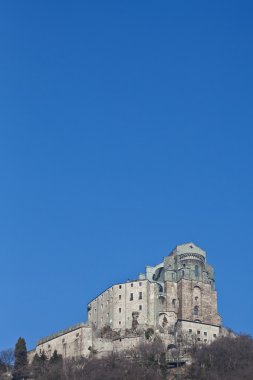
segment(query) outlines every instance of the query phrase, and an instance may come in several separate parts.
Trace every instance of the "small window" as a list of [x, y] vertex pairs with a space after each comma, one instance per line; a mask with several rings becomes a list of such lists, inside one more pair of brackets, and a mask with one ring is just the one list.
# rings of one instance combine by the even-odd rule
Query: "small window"
[[121, 321], [119, 321], [119, 325], [121, 325]]
[[134, 300], [133, 299], [133, 293], [130, 293], [130, 301]]
[[176, 304], [176, 299], [173, 299], [172, 301], [172, 305], [175, 306]]
[[131, 283], [131, 287], [133, 287], [133, 283]]
[[204, 342], [207, 342], [207, 339], [204, 339]]
[[122, 285], [119, 285], [119, 289], [123, 288], [122, 287]]
[[139, 298], [141, 301], [142, 297], [142, 292], [139, 292]]
[[139, 282], [139, 286], [142, 286], [142, 282]]
[[213, 337], [216, 338], [216, 334], [213, 334]]
[[198, 329], [197, 334], [200, 334], [200, 330], [199, 331]]
[[198, 338], [196, 339], [199, 341], [202, 339]]
[[192, 333], [192, 329], [189, 329], [189, 333]]
[[62, 340], [62, 343], [66, 342], [65, 341], [64, 337]]
[[198, 265], [195, 265], [195, 276], [198, 277], [199, 277], [199, 269]]
[[48, 344], [48, 348], [50, 348], [50, 344]]
[[198, 299], [197, 295], [195, 298], [196, 302]]
[[101, 304], [101, 309], [103, 309], [103, 304]]
[[204, 332], [204, 335], [207, 336], [207, 332]]
[[182, 270], [182, 276], [184, 276], [184, 270]]
[[194, 309], [194, 315], [197, 316], [198, 316], [199, 310], [198, 306], [195, 306]]
[[79, 335], [79, 333], [76, 333], [76, 337], [80, 336]]
[[121, 300], [121, 295], [119, 295], [119, 300]]
[[119, 313], [121, 313], [121, 308], [119, 308]]
[[142, 310], [142, 305], [139, 305], [139, 310]]

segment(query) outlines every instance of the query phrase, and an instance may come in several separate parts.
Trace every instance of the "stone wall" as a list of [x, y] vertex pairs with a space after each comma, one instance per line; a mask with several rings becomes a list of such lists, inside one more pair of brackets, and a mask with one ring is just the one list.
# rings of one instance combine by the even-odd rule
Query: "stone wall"
[[36, 354], [41, 355], [43, 351], [49, 359], [53, 354], [55, 350], [65, 358], [68, 357], [76, 357], [81, 356], [85, 357], [89, 356], [92, 345], [92, 329], [87, 325], [83, 323], [74, 326], [47, 337], [39, 341], [36, 347]]

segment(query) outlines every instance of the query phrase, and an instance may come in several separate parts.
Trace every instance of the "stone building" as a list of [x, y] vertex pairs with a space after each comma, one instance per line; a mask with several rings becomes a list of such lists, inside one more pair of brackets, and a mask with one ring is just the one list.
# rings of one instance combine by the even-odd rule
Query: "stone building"
[[[93, 351], [104, 353], [134, 347], [144, 338], [144, 334], [147, 329], [151, 329], [162, 338], [165, 344], [174, 343], [177, 333], [183, 333], [189, 336], [196, 336], [197, 341], [209, 343], [222, 334], [221, 318], [217, 310], [217, 294], [215, 287], [214, 271], [212, 266], [206, 262], [206, 252], [192, 243], [179, 245], [159, 264], [153, 267], [147, 265], [145, 273], [141, 273], [138, 279], [113, 285], [91, 301], [88, 305], [88, 321], [43, 339], [38, 342], [36, 349], [29, 355], [33, 357], [35, 350], [39, 355], [43, 350], [49, 358], [55, 349], [65, 357], [88, 356]], [[108, 330], [112, 333], [111, 338], [103, 336], [100, 332]]]

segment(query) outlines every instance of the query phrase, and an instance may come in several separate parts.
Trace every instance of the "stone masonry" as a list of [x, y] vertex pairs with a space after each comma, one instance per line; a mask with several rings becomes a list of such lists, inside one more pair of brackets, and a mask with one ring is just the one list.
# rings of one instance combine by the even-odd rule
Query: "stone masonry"
[[[220, 336], [224, 330], [221, 327], [221, 318], [217, 310], [217, 293], [215, 289], [214, 268], [206, 262], [206, 252], [192, 243], [187, 243], [178, 246], [159, 264], [153, 267], [147, 266], [145, 272], [139, 275], [139, 279], [116, 284], [107, 289], [88, 304], [88, 322], [77, 325], [38, 341], [36, 349], [30, 353], [30, 361], [36, 351], [39, 355], [44, 351], [49, 358], [56, 349], [64, 358], [81, 356], [86, 357], [92, 352], [103, 354], [135, 347], [144, 337], [145, 331], [150, 328], [161, 337], [165, 344], [173, 344], [177, 333], [182, 332], [188, 335], [195, 335], [200, 342], [208, 343]], [[108, 330], [112, 333], [113, 338], [104, 337], [100, 332]]]

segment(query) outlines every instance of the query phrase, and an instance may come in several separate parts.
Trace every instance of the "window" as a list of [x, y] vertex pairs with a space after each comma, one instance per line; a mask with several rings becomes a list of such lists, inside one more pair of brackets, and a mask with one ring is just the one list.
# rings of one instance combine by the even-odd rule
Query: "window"
[[207, 332], [204, 332], [204, 335], [207, 336]]
[[79, 333], [76, 333], [76, 337], [80, 336], [79, 335]]
[[195, 298], [196, 302], [198, 299], [197, 295]]
[[194, 315], [197, 316], [198, 316], [199, 310], [198, 306], [195, 306], [194, 309]]
[[142, 305], [139, 305], [139, 310], [142, 310]]
[[122, 287], [122, 285], [119, 285], [119, 289], [123, 288]]
[[101, 309], [103, 309], [103, 304], [101, 304]]
[[119, 321], [119, 325], [121, 325], [121, 321]]
[[195, 265], [195, 276], [198, 277], [199, 277], [199, 269], [198, 265]]
[[184, 270], [182, 270], [182, 276], [184, 276]]
[[139, 286], [142, 286], [142, 282], [139, 282]]
[[48, 348], [50, 348], [50, 344], [48, 344]]
[[64, 337], [62, 340], [62, 343], [66, 342], [65, 341]]
[[204, 342], [207, 342], [207, 339], [204, 339]]
[[121, 308], [119, 308], [119, 313], [121, 313]]
[[213, 337], [216, 338], [216, 334], [213, 334]]
[[133, 299], [133, 293], [130, 293], [130, 301], [134, 300]]
[[192, 329], [189, 329], [189, 333], [192, 333]]
[[198, 329], [197, 334], [200, 334], [200, 330], [199, 331]]
[[119, 300], [121, 300], [121, 295], [119, 295]]
[[142, 292], [139, 292], [139, 298], [141, 301], [142, 297]]
[[133, 283], [131, 283], [131, 287], [133, 287]]
[[196, 339], [199, 341], [202, 339], [198, 338]]
[[172, 301], [172, 305], [175, 306], [176, 304], [176, 299], [173, 299]]

